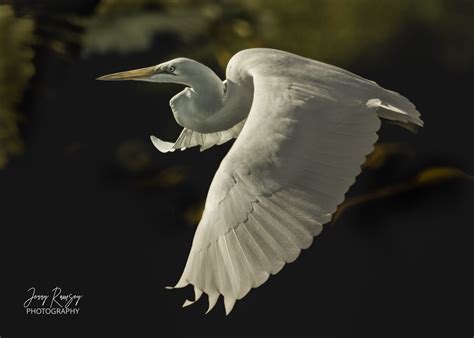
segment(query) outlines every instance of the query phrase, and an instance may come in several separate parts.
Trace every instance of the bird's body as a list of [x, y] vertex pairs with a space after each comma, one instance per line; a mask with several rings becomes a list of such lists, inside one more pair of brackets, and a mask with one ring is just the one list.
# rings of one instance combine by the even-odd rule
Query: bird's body
[[[381, 117], [408, 127], [413, 125], [422, 126], [419, 113], [407, 99], [396, 93], [382, 88], [373, 82], [339, 68], [289, 53], [270, 49], [251, 49], [238, 52], [229, 62], [226, 73], [227, 80], [223, 82], [208, 68], [194, 61], [181, 58], [153, 67], [153, 74], [134, 79], [162, 82], [176, 82], [190, 86], [173, 98], [170, 103], [177, 122], [185, 128], [175, 143], [164, 142], [152, 136], [152, 141], [159, 150], [165, 152], [201, 145], [201, 150], [237, 138], [229, 152], [223, 160], [211, 184], [202, 218], [197, 229], [184, 272], [175, 287], [194, 286], [196, 300], [205, 292], [209, 297], [209, 311], [214, 306], [219, 295], [223, 295], [227, 314], [231, 311], [236, 300], [244, 297], [250, 289], [262, 285], [271, 274], [276, 274], [286, 263], [294, 261], [302, 249], [309, 247], [314, 237], [321, 232], [323, 224], [327, 223], [360, 172], [360, 168], [376, 141]], [[104, 80], [127, 79], [126, 72], [104, 76]], [[173, 70], [173, 74], [158, 78], [163, 69]]]

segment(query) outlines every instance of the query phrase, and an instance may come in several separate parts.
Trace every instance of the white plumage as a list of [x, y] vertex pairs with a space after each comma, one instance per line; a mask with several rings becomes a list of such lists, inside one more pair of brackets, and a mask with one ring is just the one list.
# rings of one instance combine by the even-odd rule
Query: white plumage
[[266, 49], [251, 49], [237, 53], [229, 63], [224, 84], [206, 67], [192, 60], [180, 58], [156, 66], [145, 76], [137, 77], [135, 71], [109, 75], [102, 78], [106, 80], [133, 79], [161, 82], [178, 82], [190, 87], [173, 98], [171, 103], [177, 122], [186, 127], [174, 144], [151, 137], [154, 144], [162, 153], [201, 145], [201, 150], [237, 138], [215, 175], [210, 187], [201, 221], [198, 226], [184, 271], [175, 288], [194, 285], [195, 300], [185, 302], [184, 306], [190, 305], [204, 293], [208, 295], [210, 311], [214, 306], [219, 296], [223, 296], [227, 315], [231, 311], [236, 301], [243, 298], [250, 290], [263, 284], [271, 274], [277, 274], [285, 264], [295, 260], [302, 249], [308, 248], [343, 200], [345, 194], [359, 173], [366, 156], [372, 151], [380, 125], [380, 117], [399, 123], [408, 128], [423, 125], [419, 113], [407, 99], [372, 82], [339, 68], [281, 51]]

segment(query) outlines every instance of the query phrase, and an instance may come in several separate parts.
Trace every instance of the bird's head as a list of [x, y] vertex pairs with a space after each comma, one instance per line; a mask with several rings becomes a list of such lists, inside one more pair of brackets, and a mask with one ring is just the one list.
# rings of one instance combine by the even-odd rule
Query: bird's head
[[194, 60], [180, 57], [154, 66], [147, 67], [100, 76], [97, 80], [110, 81], [116, 81], [133, 80], [166, 83], [177, 83], [192, 87], [199, 81], [202, 81], [206, 74], [213, 73], [208, 67]]
[[119, 81], [130, 80], [145, 81], [161, 83], [174, 83], [181, 84], [191, 88], [186, 88], [171, 99], [170, 104], [173, 113], [178, 124], [189, 129], [198, 131], [203, 130], [209, 131], [209, 124], [201, 123], [211, 115], [214, 114], [222, 107], [225, 88], [220, 78], [208, 67], [194, 60], [180, 57], [154, 66], [137, 69], [105, 75], [98, 78], [98, 80], [109, 81]]

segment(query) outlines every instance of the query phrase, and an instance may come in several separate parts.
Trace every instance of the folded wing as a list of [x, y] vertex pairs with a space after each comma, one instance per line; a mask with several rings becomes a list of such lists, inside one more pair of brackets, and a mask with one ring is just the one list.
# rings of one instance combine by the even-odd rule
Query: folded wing
[[188, 148], [196, 146], [200, 146], [200, 152], [208, 149], [215, 145], [220, 145], [234, 138], [237, 138], [245, 123], [245, 119], [232, 127], [232, 128], [214, 133], [201, 133], [184, 128], [177, 140], [173, 143], [164, 141], [154, 136], [150, 137], [153, 144], [159, 151], [164, 153], [168, 152], [172, 152], [178, 149], [182, 150], [182, 151]]

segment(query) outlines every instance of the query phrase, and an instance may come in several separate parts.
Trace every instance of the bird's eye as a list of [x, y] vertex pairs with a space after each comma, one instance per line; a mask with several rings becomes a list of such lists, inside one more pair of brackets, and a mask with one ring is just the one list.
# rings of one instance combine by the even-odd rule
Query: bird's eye
[[169, 66], [168, 69], [169, 72], [174, 72], [175, 70], [175, 66]]

